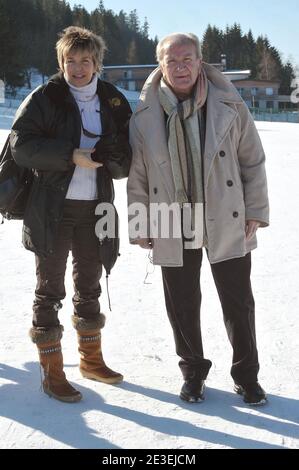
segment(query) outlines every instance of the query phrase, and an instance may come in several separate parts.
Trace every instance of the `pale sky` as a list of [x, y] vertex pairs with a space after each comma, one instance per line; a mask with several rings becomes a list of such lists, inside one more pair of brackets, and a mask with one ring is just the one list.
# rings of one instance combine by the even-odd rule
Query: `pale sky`
[[[210, 0], [206, 1], [192, 0], [177, 1], [173, 0], [151, 0], [147, 1], [135, 0], [104, 0], [105, 9], [111, 9], [117, 14], [121, 9], [128, 13], [135, 8], [142, 24], [146, 16], [150, 26], [150, 37], [157, 35], [159, 39], [168, 34], [176, 31], [193, 32], [201, 39], [206, 27], [209, 23], [221, 29], [225, 28], [227, 24], [231, 25], [235, 22], [240, 23], [243, 31], [247, 33], [251, 27], [255, 40], [259, 34], [267, 35], [272, 45], [280, 51], [284, 61], [291, 59], [292, 63], [299, 65], [299, 31], [298, 27], [299, 13], [299, 0], [252, 0], [248, 1], [240, 0]], [[76, 4], [81, 4], [89, 11], [94, 10], [99, 5], [99, 0], [69, 0], [68, 2], [72, 7]]]

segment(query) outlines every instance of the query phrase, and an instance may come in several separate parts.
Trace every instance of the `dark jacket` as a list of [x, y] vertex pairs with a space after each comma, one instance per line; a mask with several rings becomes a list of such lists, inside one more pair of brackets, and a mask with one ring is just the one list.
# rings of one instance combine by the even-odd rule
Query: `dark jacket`
[[[33, 184], [24, 216], [23, 235], [23, 243], [26, 249], [45, 257], [53, 251], [53, 244], [63, 213], [64, 201], [75, 167], [72, 161], [73, 150], [80, 147], [81, 125], [80, 113], [77, 105], [62, 75], [58, 74], [51, 78], [47, 84], [39, 87], [26, 98], [18, 110], [12, 127], [11, 138], [11, 146], [14, 159], [20, 165], [34, 170]], [[102, 134], [113, 135], [113, 141], [117, 144], [108, 148], [110, 153], [120, 141], [115, 154], [106, 155], [103, 167], [97, 169], [97, 185], [99, 202], [113, 203], [114, 199], [113, 177], [118, 179], [128, 176], [131, 159], [131, 151], [128, 141], [128, 125], [131, 114], [131, 109], [126, 99], [113, 85], [99, 79], [97, 89], [101, 105]], [[119, 241], [118, 237], [110, 239], [106, 238], [99, 243], [99, 258], [108, 274], [116, 261], [118, 254]]]

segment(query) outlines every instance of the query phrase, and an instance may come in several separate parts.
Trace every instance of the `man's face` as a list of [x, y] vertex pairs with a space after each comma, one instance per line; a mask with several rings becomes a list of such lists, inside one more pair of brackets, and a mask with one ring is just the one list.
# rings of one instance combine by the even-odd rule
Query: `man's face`
[[166, 46], [164, 50], [164, 55], [160, 65], [163, 75], [163, 77], [166, 82], [172, 89], [175, 94], [178, 98], [183, 98], [187, 97], [191, 94], [193, 87], [197, 80], [200, 71], [201, 63], [201, 59], [198, 58], [196, 54], [196, 47], [191, 43], [182, 45], [174, 44]]

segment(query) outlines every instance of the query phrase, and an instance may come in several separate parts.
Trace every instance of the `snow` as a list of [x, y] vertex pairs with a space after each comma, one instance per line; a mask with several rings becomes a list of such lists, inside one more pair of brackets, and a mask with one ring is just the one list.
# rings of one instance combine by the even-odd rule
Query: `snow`
[[[299, 161], [298, 157], [299, 135], [297, 124], [258, 122], [257, 126], [266, 151], [271, 207], [271, 227], [259, 231], [259, 249], [253, 252], [252, 280], [256, 303], [257, 334], [261, 367], [259, 378], [262, 385], [268, 392], [269, 402], [265, 407], [249, 408], [232, 390], [232, 381], [230, 377], [231, 348], [225, 333], [220, 306], [207, 261], [202, 267], [202, 325], [205, 355], [214, 362], [207, 381], [206, 401], [200, 404], [186, 404], [179, 399], [178, 395], [182, 382], [174, 349], [174, 343], [164, 306], [160, 269], [150, 266], [145, 250], [129, 245], [127, 235], [125, 181], [116, 182], [116, 201], [121, 219], [121, 256], [110, 278], [110, 292], [112, 303], [112, 313], [108, 309], [105, 285], [103, 280], [102, 311], [106, 313], [107, 321], [103, 334], [103, 352], [108, 364], [125, 375], [125, 382], [118, 386], [111, 386], [84, 379], [79, 374], [75, 332], [71, 326], [72, 302], [71, 264], [66, 275], [67, 296], [59, 318], [65, 329], [63, 345], [66, 375], [84, 395], [83, 401], [76, 404], [64, 404], [49, 398], [40, 391], [40, 373], [36, 349], [27, 336], [31, 323], [31, 307], [35, 284], [34, 257], [21, 246], [21, 222], [8, 220], [0, 226], [1, 266], [0, 301], [0, 321], [2, 336], [0, 349], [0, 448], [45, 448], [146, 449], [269, 448], [299, 448], [299, 377], [298, 354], [299, 347], [298, 322], [299, 301], [298, 286], [299, 256], [297, 209], [299, 198]], [[4, 142], [11, 120], [0, 117], [0, 147]], [[147, 266], [151, 273], [144, 284]]]

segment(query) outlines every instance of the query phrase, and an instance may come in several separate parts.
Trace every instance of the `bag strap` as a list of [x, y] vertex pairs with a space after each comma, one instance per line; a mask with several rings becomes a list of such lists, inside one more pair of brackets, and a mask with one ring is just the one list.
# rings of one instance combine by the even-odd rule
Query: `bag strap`
[[[10, 134], [9, 134], [5, 142], [0, 155], [0, 165], [5, 161], [7, 160], [7, 154], [10, 144]], [[12, 159], [12, 157], [11, 152], [9, 149], [9, 152]]]

